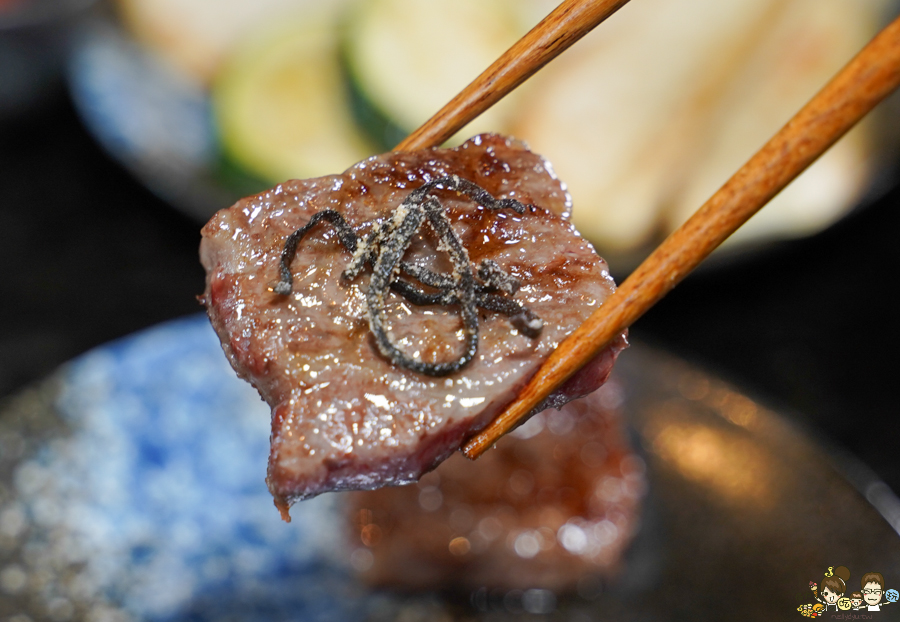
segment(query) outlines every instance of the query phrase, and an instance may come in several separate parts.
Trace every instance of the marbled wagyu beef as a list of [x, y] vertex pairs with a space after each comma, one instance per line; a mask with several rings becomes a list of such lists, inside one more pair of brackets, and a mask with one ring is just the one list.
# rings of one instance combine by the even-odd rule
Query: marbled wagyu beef
[[[451, 455], [470, 435], [484, 426], [510, 401], [559, 342], [581, 324], [615, 289], [605, 263], [568, 222], [571, 200], [547, 162], [514, 139], [482, 134], [457, 148], [386, 154], [362, 161], [340, 175], [290, 181], [219, 212], [204, 228], [200, 254], [208, 275], [204, 301], [226, 354], [239, 375], [253, 384], [272, 408], [272, 430], [267, 482], [283, 517], [292, 502], [330, 490], [367, 489], [413, 481]], [[604, 382], [625, 342], [623, 336], [576, 376], [552, 400], [557, 404], [588, 393]], [[286, 239], [323, 211], [298, 241], [295, 257], [285, 256], [288, 284], [280, 267]]]

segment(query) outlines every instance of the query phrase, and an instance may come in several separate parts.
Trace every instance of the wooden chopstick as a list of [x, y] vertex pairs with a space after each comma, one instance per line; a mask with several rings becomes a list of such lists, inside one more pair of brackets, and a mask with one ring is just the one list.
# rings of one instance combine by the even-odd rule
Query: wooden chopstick
[[489, 108], [624, 5], [629, 0], [565, 0], [470, 84], [432, 117], [395, 147], [394, 151], [408, 151], [437, 146], [443, 143], [468, 123]]
[[900, 21], [900, 17], [883, 30], [683, 225], [673, 233], [624, 281], [615, 293], [554, 351], [518, 396], [489, 426], [469, 440], [462, 449], [466, 456], [473, 460], [490, 447], [558, 387], [589, 361], [606, 345], [641, 316], [685, 277], [722, 242], [745, 222], [900, 84]]

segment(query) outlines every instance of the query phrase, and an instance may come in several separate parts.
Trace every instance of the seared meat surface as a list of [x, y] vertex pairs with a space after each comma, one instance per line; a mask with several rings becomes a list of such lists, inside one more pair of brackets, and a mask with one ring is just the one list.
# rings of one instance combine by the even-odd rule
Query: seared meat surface
[[615, 387], [608, 385], [586, 397], [537, 415], [474, 463], [455, 455], [411, 486], [353, 493], [350, 499], [352, 546], [351, 561], [366, 581], [377, 586], [404, 589], [513, 590], [548, 589], [558, 593], [574, 591], [578, 582], [593, 578], [611, 579], [622, 568], [623, 554], [637, 528], [640, 503], [646, 489], [645, 464], [629, 447], [617, 402], [622, 401]]
[[[253, 384], [272, 408], [272, 443], [267, 482], [284, 517], [292, 502], [330, 490], [365, 489], [414, 481], [450, 455], [470, 434], [486, 425], [532, 375], [546, 356], [608, 297], [615, 287], [605, 264], [569, 224], [570, 198], [546, 162], [515, 140], [484, 134], [457, 148], [386, 154], [364, 160], [340, 175], [290, 181], [219, 212], [204, 228], [200, 252], [208, 279], [203, 302], [236, 373]], [[461, 370], [444, 377], [431, 377], [394, 365], [376, 349], [367, 320], [366, 292], [371, 271], [367, 268], [350, 280], [341, 277], [353, 257], [341, 242], [338, 230], [323, 222], [310, 229], [290, 263], [293, 281], [289, 295], [275, 293], [285, 240], [321, 210], [336, 210], [361, 239], [386, 220], [411, 192], [429, 182], [452, 174], [474, 183], [498, 199], [515, 199], [529, 206], [522, 215], [511, 210], [485, 208], [464, 195], [444, 189], [433, 191], [474, 266], [489, 259], [522, 285], [511, 298], [541, 318], [544, 324], [536, 338], [518, 332], [505, 314], [479, 309], [478, 354]], [[393, 343], [411, 358], [432, 363], [459, 357], [465, 336], [458, 306], [416, 306], [397, 294], [388, 292], [380, 318]], [[454, 271], [434, 232], [423, 226], [414, 237], [402, 260], [443, 274]], [[569, 382], [582, 395], [606, 379], [624, 337], [596, 359], [579, 382]]]

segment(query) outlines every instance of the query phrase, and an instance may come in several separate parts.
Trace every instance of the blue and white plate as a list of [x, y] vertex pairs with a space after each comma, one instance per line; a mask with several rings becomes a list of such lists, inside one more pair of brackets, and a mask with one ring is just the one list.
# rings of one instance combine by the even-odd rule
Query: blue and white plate
[[822, 446], [786, 420], [725, 383], [685, 363], [642, 346], [623, 353], [614, 376], [635, 441], [647, 460], [650, 489], [638, 534], [620, 578], [602, 585], [579, 585], [577, 592], [552, 599], [554, 606], [531, 612], [522, 593], [499, 593], [487, 585], [476, 599], [448, 588], [439, 595], [369, 590], [354, 577], [340, 495], [327, 495], [294, 506], [290, 525], [281, 521], [264, 483], [269, 438], [269, 410], [251, 387], [234, 376], [205, 317], [197, 316], [168, 323], [97, 349], [73, 361], [44, 382], [0, 405], [0, 619], [17, 621], [388, 620], [513, 620], [527, 614], [531, 620], [652, 619], [755, 620], [768, 615], [784, 619], [809, 599], [808, 583], [830, 566], [847, 565], [856, 580], [866, 571], [882, 572], [890, 589], [900, 586], [900, 501], [855, 460]]
[[19, 541], [18, 561], [5, 566], [0, 583], [11, 596], [36, 589], [35, 575], [44, 576], [36, 590], [51, 612], [72, 610], [90, 616], [117, 609], [139, 619], [354, 620], [354, 597], [358, 591], [335, 553], [343, 548], [342, 532], [335, 523], [334, 498], [322, 497], [294, 509], [294, 523], [282, 523], [263, 480], [268, 452], [268, 409], [253, 389], [234, 376], [205, 317], [175, 322], [93, 351], [68, 365], [54, 379], [52, 411], [35, 438], [25, 436], [16, 424], [33, 415], [27, 403], [15, 422], [4, 416], [3, 454], [23, 453], [9, 480], [12, 498], [3, 502], [0, 531]]

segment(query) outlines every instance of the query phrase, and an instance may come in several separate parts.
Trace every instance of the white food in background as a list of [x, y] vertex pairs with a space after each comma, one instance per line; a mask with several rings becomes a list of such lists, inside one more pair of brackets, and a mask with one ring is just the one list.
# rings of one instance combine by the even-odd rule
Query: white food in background
[[[567, 180], [576, 208], [572, 217], [580, 230], [603, 250], [626, 251], [652, 241], [676, 226], [699, 206], [861, 48], [877, 29], [877, 18], [886, 0], [644, 0], [630, 4], [527, 84], [529, 97], [512, 131], [551, 160], [560, 176]], [[819, 180], [801, 179], [762, 215], [755, 218], [739, 236], [803, 234], [825, 225], [853, 203], [867, 177], [866, 159], [870, 148], [864, 132], [837, 146], [834, 154], [807, 174]]]
[[574, 215], [580, 230], [602, 248], [629, 249], [646, 241], [660, 224], [659, 215], [693, 154], [689, 139], [695, 116], [694, 90], [720, 72], [715, 66], [745, 46], [743, 38], [752, 37], [758, 23], [764, 20], [771, 5], [784, 0], [736, 0], [726, 3], [715, 0], [647, 0], [627, 5], [588, 38], [557, 61], [557, 65], [535, 79], [531, 91], [534, 95], [514, 132], [547, 155], [562, 178], [566, 179], [580, 214]]
[[[720, 131], [708, 132], [695, 169], [679, 191], [670, 216], [670, 228], [680, 225], [734, 173], [764, 141], [775, 133], [861, 49], [877, 29], [876, 16], [885, 3], [880, 0], [793, 0], [785, 5], [780, 19], [771, 25], [764, 41], [749, 55], [732, 80], [722, 91], [707, 123]], [[864, 123], [851, 132], [745, 225], [735, 233], [729, 242], [810, 234], [835, 221], [858, 197], [869, 177], [868, 154], [870, 150], [869, 130]]]

